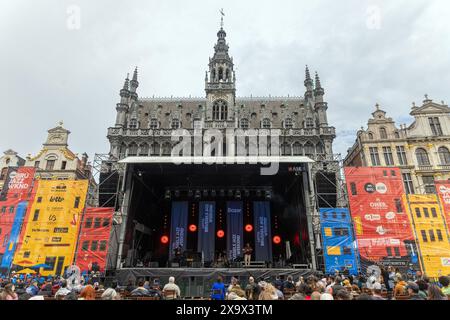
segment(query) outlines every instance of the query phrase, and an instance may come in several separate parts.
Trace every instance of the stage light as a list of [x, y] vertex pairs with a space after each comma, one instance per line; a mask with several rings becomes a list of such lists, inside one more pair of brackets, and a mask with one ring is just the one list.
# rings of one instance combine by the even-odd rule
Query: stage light
[[262, 195], [262, 194], [261, 190], [257, 190], [256, 193], [256, 195], [259, 199]]
[[229, 189], [231, 190], [228, 190], [228, 197], [231, 198], [233, 197], [233, 190]]
[[168, 189], [165, 193], [165, 199], [167, 199], [167, 200], [171, 199], [171, 191], [169, 190]]
[[250, 191], [249, 190], [245, 190], [244, 193], [245, 197], [250, 197]]
[[181, 191], [177, 190], [173, 193], [175, 193], [175, 197], [178, 197], [176, 198], [180, 197], [180, 192]]
[[169, 237], [167, 236], [162, 236], [160, 241], [161, 241], [162, 244], [167, 244], [169, 241]]
[[220, 190], [220, 197], [225, 197], [225, 190], [221, 189], [223, 190]]
[[203, 190], [203, 197], [206, 198], [208, 197], [208, 190]]
[[237, 190], [235, 194], [236, 199], [239, 200], [241, 199], [241, 191], [239, 190]]
[[196, 190], [195, 195], [195, 199], [197, 199], [197, 200], [201, 198], [201, 194], [200, 190]]
[[211, 190], [211, 197], [216, 197], [216, 190]]
[[253, 226], [251, 224], [247, 224], [245, 227], [245, 231], [250, 232], [254, 231], [253, 230]]
[[265, 193], [265, 196], [266, 200], [270, 200], [272, 196], [271, 192], [267, 190]]
[[280, 244], [281, 242], [281, 237], [279, 236], [274, 236], [273, 239], [274, 244]]
[[217, 237], [219, 238], [223, 238], [225, 234], [223, 230], [219, 230], [218, 232], [217, 230]]
[[189, 231], [194, 232], [198, 231], [197, 230], [197, 226], [195, 224], [191, 224], [189, 227]]

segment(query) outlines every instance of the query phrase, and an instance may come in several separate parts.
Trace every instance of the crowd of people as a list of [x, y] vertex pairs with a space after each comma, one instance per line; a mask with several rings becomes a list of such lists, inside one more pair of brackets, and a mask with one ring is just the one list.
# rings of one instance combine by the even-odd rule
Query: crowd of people
[[[402, 274], [391, 268], [383, 269], [381, 274], [374, 274], [368, 277], [345, 275], [338, 273], [326, 276], [318, 273], [294, 280], [292, 276], [258, 279], [251, 276], [242, 283], [234, 276], [227, 284], [220, 275], [213, 284], [208, 299], [217, 300], [389, 300], [447, 300], [450, 296], [450, 276], [442, 276], [437, 279], [430, 279], [419, 271], [413, 277], [408, 274]], [[173, 276], [167, 282], [163, 287], [157, 277], [151, 282], [140, 278], [136, 281], [130, 280], [122, 286], [115, 280], [108, 288], [103, 285], [98, 274], [85, 275], [75, 283], [69, 281], [60, 277], [44, 277], [37, 275], [18, 275], [13, 273], [10, 277], [0, 277], [0, 300], [44, 300], [49, 298], [60, 300], [118, 300], [128, 298], [150, 297], [155, 300], [164, 299], [182, 299], [183, 295]]]

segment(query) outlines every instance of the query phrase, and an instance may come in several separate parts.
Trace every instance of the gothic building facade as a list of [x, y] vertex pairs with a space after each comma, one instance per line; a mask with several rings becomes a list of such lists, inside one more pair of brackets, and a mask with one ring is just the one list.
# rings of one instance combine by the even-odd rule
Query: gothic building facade
[[[110, 144], [110, 158], [116, 160], [136, 156], [170, 156], [175, 142], [171, 141], [172, 131], [179, 129], [184, 129], [190, 132], [196, 129], [218, 129], [225, 134], [225, 129], [237, 129], [248, 130], [270, 136], [272, 131], [279, 130], [280, 134], [279, 147], [279, 154], [287, 156], [307, 156], [314, 160], [323, 161], [333, 161], [332, 143], [335, 137], [335, 129], [328, 124], [327, 113], [328, 106], [324, 99], [324, 91], [317, 73], [313, 79], [307, 66], [304, 84], [306, 88], [304, 97], [236, 97], [237, 80], [234, 68], [233, 58], [229, 54], [225, 31], [221, 28], [217, 34], [218, 39], [214, 49], [214, 56], [209, 59], [209, 68], [205, 77], [206, 98], [139, 98], [137, 91], [139, 84], [137, 67], [131, 80], [127, 78], [120, 92], [120, 100], [116, 108], [117, 114], [115, 126], [108, 128], [108, 137]], [[227, 155], [226, 145], [220, 149], [222, 155]], [[269, 146], [268, 154], [272, 153]]]

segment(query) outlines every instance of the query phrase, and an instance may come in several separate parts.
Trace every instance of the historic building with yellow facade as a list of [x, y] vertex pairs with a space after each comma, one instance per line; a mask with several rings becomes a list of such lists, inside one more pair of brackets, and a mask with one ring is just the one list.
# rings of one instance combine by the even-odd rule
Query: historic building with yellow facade
[[425, 99], [420, 107], [414, 103], [410, 113], [414, 120], [409, 126], [405, 125], [397, 126], [394, 120], [386, 116], [386, 112], [377, 104], [376, 109], [369, 120], [367, 129], [362, 128], [357, 133], [357, 137], [353, 146], [349, 149], [344, 161], [344, 166], [385, 167], [397, 167], [401, 169], [406, 194], [432, 194], [436, 192], [434, 182], [436, 180], [445, 180], [450, 179], [450, 108], [444, 102], [436, 103], [425, 94]]

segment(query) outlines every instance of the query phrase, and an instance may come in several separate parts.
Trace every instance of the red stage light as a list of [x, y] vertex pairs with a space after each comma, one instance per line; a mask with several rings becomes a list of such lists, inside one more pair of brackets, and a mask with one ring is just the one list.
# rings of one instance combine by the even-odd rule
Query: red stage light
[[254, 231], [253, 230], [253, 226], [251, 224], [247, 224], [245, 227], [245, 231], [250, 232]]
[[223, 238], [225, 234], [223, 230], [219, 230], [218, 232], [217, 230], [217, 237], [219, 238]]
[[280, 244], [281, 242], [281, 237], [277, 236], [274, 236], [273, 238], [273, 242], [276, 244]]
[[192, 232], [196, 232], [197, 230], [197, 226], [195, 224], [191, 224], [189, 227], [189, 230]]
[[169, 237], [167, 236], [162, 236], [160, 241], [161, 241], [162, 244], [167, 244], [169, 241]]

